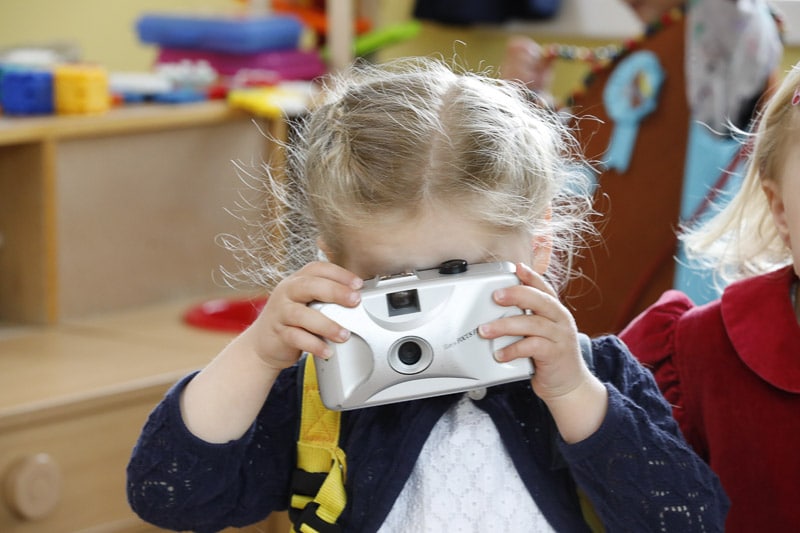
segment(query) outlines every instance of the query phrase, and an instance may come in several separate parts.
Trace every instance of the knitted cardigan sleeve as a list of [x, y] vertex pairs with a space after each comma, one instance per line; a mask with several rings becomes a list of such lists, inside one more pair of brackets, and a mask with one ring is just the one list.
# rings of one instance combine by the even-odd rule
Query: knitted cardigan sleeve
[[609, 394], [608, 414], [599, 430], [585, 440], [575, 444], [560, 442], [559, 447], [577, 484], [585, 491], [608, 531], [670, 531], [693, 532], [723, 531], [729, 503], [717, 477], [703, 460], [688, 446], [671, 414], [671, 408], [661, 394], [650, 372], [637, 362], [617, 337], [604, 337], [595, 340], [595, 363], [597, 376], [606, 384]]
[[179, 405], [180, 393], [192, 377], [188, 376], [174, 386], [150, 415], [133, 450], [127, 470], [127, 494], [132, 509], [144, 520], [165, 529], [205, 532], [218, 531], [229, 526], [244, 526], [264, 519], [271, 511], [287, 509], [290, 480], [294, 465], [294, 445], [298, 412], [298, 401], [296, 385], [296, 366], [281, 373], [253, 426], [241, 438], [222, 444], [208, 443], [192, 435], [183, 423]]

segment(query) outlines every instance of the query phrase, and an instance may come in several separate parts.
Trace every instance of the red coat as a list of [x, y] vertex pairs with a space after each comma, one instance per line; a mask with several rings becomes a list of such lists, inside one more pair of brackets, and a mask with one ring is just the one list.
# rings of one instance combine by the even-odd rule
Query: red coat
[[790, 297], [791, 285], [796, 278], [791, 266], [730, 285], [719, 300], [697, 307], [679, 291], [668, 291], [652, 306], [636, 318], [620, 335], [637, 357], [652, 370], [665, 397], [673, 406], [673, 412], [687, 440], [719, 476], [732, 504], [726, 524], [727, 532], [771, 532], [800, 531], [800, 330]]

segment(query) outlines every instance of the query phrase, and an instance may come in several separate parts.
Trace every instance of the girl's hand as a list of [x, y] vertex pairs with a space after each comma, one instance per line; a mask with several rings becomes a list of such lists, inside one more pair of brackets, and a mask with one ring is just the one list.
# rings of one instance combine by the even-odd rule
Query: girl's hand
[[359, 303], [362, 281], [351, 272], [328, 262], [315, 262], [307, 265], [278, 284], [258, 317], [251, 326], [229, 344], [199, 373], [188, 383], [181, 396], [181, 411], [184, 422], [191, 433], [208, 442], [223, 443], [239, 438], [251, 427], [281, 370], [295, 363], [303, 351], [324, 355], [327, 346], [323, 338], [338, 341], [346, 340], [350, 334], [318, 311], [307, 306], [310, 302], [317, 301], [335, 303], [346, 306], [355, 306]]
[[364, 283], [358, 276], [330, 262], [312, 262], [278, 284], [268, 299], [260, 315], [243, 336], [248, 337], [255, 351], [265, 364], [277, 370], [289, 367], [296, 362], [304, 351], [323, 357], [329, 357], [330, 350], [325, 341], [344, 342], [349, 338], [349, 332], [317, 310], [310, 308], [308, 304], [315, 301], [337, 304], [354, 308], [360, 301], [359, 290]]
[[503, 336], [520, 336], [525, 337], [495, 353], [496, 360], [503, 362], [524, 357], [531, 358], [536, 371], [531, 380], [533, 390], [547, 405], [555, 419], [563, 438], [568, 442], [576, 442], [588, 436], [598, 428], [604, 417], [607, 403], [607, 392], [604, 386], [587, 368], [581, 356], [577, 328], [573, 317], [559, 300], [555, 291], [543, 278], [529, 267], [520, 263], [515, 272], [523, 284], [496, 291], [493, 296], [496, 303], [503, 306], [515, 306], [530, 313], [502, 318], [480, 326], [479, 332], [483, 338], [493, 339]]

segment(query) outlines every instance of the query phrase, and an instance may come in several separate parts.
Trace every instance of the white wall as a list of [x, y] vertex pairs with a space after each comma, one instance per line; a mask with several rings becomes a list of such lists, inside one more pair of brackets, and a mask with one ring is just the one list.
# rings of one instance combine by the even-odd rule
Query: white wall
[[[639, 35], [644, 29], [640, 22], [620, 0], [562, 0], [562, 7], [558, 17], [554, 20], [538, 23], [515, 23], [510, 25], [510, 30], [553, 35], [579, 36], [589, 38], [610, 38], [631, 37]], [[770, 3], [783, 13], [786, 21], [786, 44], [791, 45], [800, 44], [800, 0], [772, 0]]]
[[562, 35], [604, 39], [636, 36], [642, 32], [643, 26], [630, 10], [619, 0], [562, 0], [562, 6], [557, 18], [541, 22], [509, 23], [509, 31], [532, 33], [547, 35]]

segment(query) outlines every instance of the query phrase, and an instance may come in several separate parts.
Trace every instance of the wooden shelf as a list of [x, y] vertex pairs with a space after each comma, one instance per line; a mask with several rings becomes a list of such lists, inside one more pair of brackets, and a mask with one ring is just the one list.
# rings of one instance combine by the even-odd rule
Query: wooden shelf
[[[139, 105], [122, 107], [101, 115], [16, 118], [0, 116], [0, 321], [15, 324], [54, 324], [65, 318], [151, 303], [169, 296], [189, 295], [212, 290], [211, 271], [225, 260], [213, 241], [216, 235], [233, 229], [234, 219], [223, 210], [235, 204], [238, 181], [231, 160], [262, 161], [279, 152], [273, 139], [285, 139], [287, 120], [256, 119], [219, 101], [177, 105]], [[164, 260], [174, 271], [160, 272], [156, 262]], [[138, 270], [136, 263], [148, 265]]]
[[15, 426], [60, 417], [66, 405], [71, 410], [95, 409], [112, 398], [127, 401], [156, 389], [163, 393], [166, 387], [191, 370], [202, 367], [231, 339], [231, 335], [192, 327], [182, 322], [183, 314], [198, 298], [72, 321], [52, 326], [20, 329], [17, 333], [7, 333], [0, 340], [0, 433]]
[[75, 115], [19, 117], [0, 116], [0, 145], [8, 145], [42, 141], [49, 139], [67, 139], [85, 137], [94, 137], [127, 133], [198, 126], [232, 120], [248, 119], [251, 117], [243, 112], [229, 107], [223, 100], [175, 105], [158, 105], [152, 104], [132, 105], [116, 108], [107, 113], [94, 115]]

